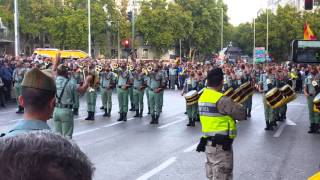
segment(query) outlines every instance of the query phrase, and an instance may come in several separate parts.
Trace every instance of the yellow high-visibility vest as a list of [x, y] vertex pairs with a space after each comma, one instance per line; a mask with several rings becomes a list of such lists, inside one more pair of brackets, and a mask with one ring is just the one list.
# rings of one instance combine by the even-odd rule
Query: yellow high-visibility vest
[[199, 108], [200, 119], [202, 127], [202, 131], [204, 134], [204, 136], [215, 136], [216, 134], [227, 135], [232, 139], [236, 138], [237, 130], [236, 124], [235, 122], [231, 116], [227, 115], [220, 114], [217, 109], [217, 103], [224, 95], [221, 93], [209, 88], [205, 88], [198, 102]]

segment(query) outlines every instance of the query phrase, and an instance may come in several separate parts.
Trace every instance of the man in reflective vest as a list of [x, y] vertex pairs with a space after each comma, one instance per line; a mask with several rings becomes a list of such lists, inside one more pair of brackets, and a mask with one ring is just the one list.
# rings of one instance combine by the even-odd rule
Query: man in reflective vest
[[208, 179], [221, 180], [232, 180], [233, 162], [233, 156], [232, 143], [236, 136], [236, 120], [245, 120], [246, 116], [245, 109], [239, 104], [234, 103], [230, 98], [226, 97], [221, 93], [223, 85], [223, 71], [219, 67], [208, 72], [207, 81], [208, 86], [203, 92], [199, 100], [199, 107], [200, 119], [202, 126], [202, 131], [204, 134], [197, 148], [198, 152], [204, 151], [207, 157], [206, 168], [206, 174]]

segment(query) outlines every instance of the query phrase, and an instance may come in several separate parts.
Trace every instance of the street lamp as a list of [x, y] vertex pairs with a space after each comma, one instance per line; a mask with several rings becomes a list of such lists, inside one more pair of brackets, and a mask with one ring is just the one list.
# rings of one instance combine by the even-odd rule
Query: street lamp
[[14, 28], [15, 44], [15, 55], [16, 57], [19, 56], [19, 15], [18, 4], [18, 0], [14, 0]]
[[87, 4], [88, 2], [88, 53], [91, 58], [91, 2], [92, 1], [88, 0]]

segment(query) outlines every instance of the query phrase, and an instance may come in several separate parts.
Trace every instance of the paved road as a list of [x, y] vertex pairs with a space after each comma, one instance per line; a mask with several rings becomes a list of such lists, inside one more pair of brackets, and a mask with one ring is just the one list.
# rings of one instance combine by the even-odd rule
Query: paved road
[[[83, 121], [86, 115], [85, 104], [81, 99], [80, 116], [76, 117], [74, 139], [96, 166], [95, 180], [143, 180], [147, 179], [158, 180], [195, 180], [206, 179], [204, 167], [205, 155], [195, 152], [195, 146], [201, 136], [199, 123], [195, 128], [186, 128], [187, 118], [184, 114], [185, 109], [184, 100], [177, 91], [165, 91], [164, 109], [159, 125], [149, 125], [150, 119], [147, 115], [140, 119], [132, 118], [135, 113], [128, 113], [128, 122], [116, 122], [118, 107], [115, 94], [113, 98], [113, 110], [112, 117], [108, 119], [102, 117], [103, 112], [98, 109], [102, 103], [99, 98], [97, 108], [96, 121], [92, 123]], [[297, 100], [289, 104], [287, 116], [287, 122], [280, 124], [276, 130], [271, 132], [264, 131], [264, 118], [261, 95], [255, 94], [253, 103], [252, 119], [238, 124], [239, 129], [238, 137], [234, 144], [235, 161], [234, 168], [234, 179], [239, 180], [302, 180], [319, 170], [320, 156], [320, 135], [311, 135], [306, 133], [308, 129], [308, 118], [306, 102], [304, 96], [299, 96]], [[0, 109], [0, 132], [4, 132], [14, 125], [23, 116], [14, 114], [15, 108], [13, 104], [4, 109]]]

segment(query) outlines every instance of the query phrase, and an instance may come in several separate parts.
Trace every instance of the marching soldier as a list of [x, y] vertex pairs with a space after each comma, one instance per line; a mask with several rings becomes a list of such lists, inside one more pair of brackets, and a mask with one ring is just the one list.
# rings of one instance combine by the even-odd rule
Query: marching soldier
[[146, 90], [147, 101], [148, 109], [148, 114], [151, 114], [150, 109], [150, 95], [149, 97], [150, 92], [150, 88], [151, 78], [150, 77], [146, 75], [145, 77], [144, 75], [144, 81], [147, 87]]
[[104, 70], [106, 71], [101, 72], [100, 75], [100, 80], [101, 94], [101, 98], [103, 106], [104, 112], [105, 112], [103, 116], [106, 117], [111, 117], [112, 103], [112, 91], [115, 86], [116, 80], [116, 78], [113, 72], [111, 72], [111, 70], [110, 65], [105, 65]]
[[[90, 82], [89, 84], [89, 88], [88, 88], [86, 93], [85, 93], [87, 105], [87, 107], [88, 117], [84, 119], [86, 120], [89, 121], [94, 121], [95, 119], [96, 102], [97, 96], [98, 83], [96, 78], [98, 78], [99, 74], [100, 73], [95, 71], [97, 70], [93, 69], [90, 69], [88, 73], [90, 75], [93, 77]], [[92, 68], [94, 67], [89, 67]]]
[[90, 81], [91, 83], [92, 77], [90, 76], [89, 75], [82, 86], [79, 86], [70, 81], [68, 75], [68, 71], [67, 67], [62, 64], [61, 64], [56, 68], [54, 65], [53, 71], [56, 71], [57, 76], [56, 79], [56, 90], [57, 88], [56, 97], [56, 102], [54, 111], [53, 116], [55, 131], [63, 136], [67, 137], [71, 139], [72, 137], [74, 126], [73, 104], [75, 103], [75, 97], [74, 92], [77, 91], [82, 94], [86, 91], [89, 86]]
[[21, 84], [23, 80], [24, 76], [25, 72], [26, 74], [26, 70], [23, 66], [22, 62], [20, 61], [18, 61], [16, 65], [16, 68], [13, 73], [14, 86], [16, 98], [17, 103], [18, 107], [18, 111], [15, 113], [19, 114], [23, 114], [24, 113], [24, 109], [19, 102], [18, 98], [21, 94]]
[[[73, 66], [73, 71], [72, 71], [70, 79], [72, 83], [76, 84], [74, 85], [79, 85], [80, 83], [80, 77], [81, 79], [80, 73], [81, 72], [77, 71], [77, 67], [75, 66]], [[80, 97], [78, 91], [76, 91], [78, 90], [74, 91], [75, 103], [73, 105], [73, 114], [77, 116], [78, 114], [79, 116], [79, 105], [80, 107], [79, 99]]]
[[[167, 71], [164, 69], [162, 61], [159, 65], [159, 67], [162, 73], [165, 80], [164, 79], [165, 84], [164, 82], [164, 87], [167, 87], [167, 83], [169, 78]], [[162, 113], [163, 106], [164, 96], [164, 91], [163, 89], [160, 93], [160, 113]]]
[[[182, 96], [187, 93], [193, 90], [197, 90], [197, 80], [196, 80], [194, 71], [190, 72], [190, 73], [188, 78], [187, 78], [183, 87]], [[189, 126], [194, 127], [195, 125], [195, 121], [197, 118], [197, 112], [198, 106], [196, 102], [195, 104], [191, 105], [187, 105], [187, 113], [189, 121], [190, 122], [186, 125]]]
[[[135, 105], [134, 101], [133, 88], [132, 86], [129, 86], [128, 90], [129, 94], [131, 109], [130, 107], [129, 111], [135, 111]], [[133, 71], [129, 70], [130, 75], [132, 78], [132, 72]]]
[[[277, 88], [280, 88], [284, 86], [288, 83], [288, 74], [283, 71], [281, 66], [279, 66], [277, 67], [276, 78], [276, 84]], [[277, 109], [276, 112], [275, 117], [276, 121], [284, 121], [286, 118], [287, 104], [285, 104]]]
[[233, 141], [236, 137], [237, 128], [235, 119], [240, 120], [245, 120], [246, 118], [244, 109], [240, 105], [233, 102], [230, 98], [226, 97], [221, 93], [223, 85], [223, 71], [219, 68], [209, 71], [207, 79], [208, 87], [205, 88], [199, 100], [199, 109], [203, 135], [197, 148], [197, 152], [205, 152], [207, 157], [206, 168], [206, 175], [208, 179], [223, 180], [232, 179], [233, 165], [233, 149], [232, 147]]
[[320, 78], [319, 73], [316, 68], [314, 66], [310, 68], [310, 73], [305, 80], [304, 93], [307, 98], [308, 107], [309, 111], [310, 128], [311, 129], [307, 132], [313, 134], [318, 134], [320, 126], [319, 125], [320, 121], [320, 117], [319, 113], [314, 112], [313, 109], [313, 102], [314, 98], [320, 91], [319, 85], [320, 81]]
[[144, 74], [142, 71], [141, 67], [137, 66], [135, 70], [132, 75], [133, 75], [133, 89], [134, 105], [136, 113], [134, 117], [143, 117], [143, 113], [144, 103], [143, 104], [144, 91], [146, 87], [145, 82]]
[[[248, 66], [247, 69], [244, 69], [243, 67], [244, 74], [243, 78], [242, 83], [249, 82], [251, 83], [249, 84], [253, 84], [253, 78], [252, 74], [251, 69], [250, 70]], [[244, 104], [246, 111], [246, 116], [249, 118], [251, 118], [252, 102], [252, 96], [249, 96], [247, 100], [244, 103]]]
[[171, 67], [169, 69], [169, 79], [170, 89], [171, 89], [175, 90], [175, 86], [177, 78], [177, 67], [176, 69], [175, 65], [171, 65]]
[[265, 130], [273, 130], [273, 126], [275, 126], [277, 125], [275, 121], [274, 110], [266, 103], [265, 94], [276, 86], [275, 77], [275, 76], [276, 75], [272, 74], [272, 70], [269, 66], [268, 68], [267, 66], [265, 74], [261, 74], [259, 85], [260, 83], [260, 92], [263, 92], [263, 96], [264, 112], [265, 116], [266, 126]]
[[150, 78], [150, 89], [149, 96], [150, 104], [150, 108], [152, 120], [150, 123], [151, 124], [157, 124], [159, 123], [160, 109], [160, 94], [162, 90], [163, 92], [163, 88], [165, 85], [165, 77], [164, 79], [163, 74], [159, 69], [159, 68], [158, 64], [154, 64], [154, 71], [149, 74]]
[[126, 65], [123, 61], [120, 66], [120, 69], [117, 70], [118, 78], [117, 87], [117, 91], [119, 104], [119, 108], [120, 118], [119, 117], [118, 121], [127, 121], [128, 103], [128, 89], [131, 85], [132, 87], [132, 76], [131, 74], [127, 69]]

